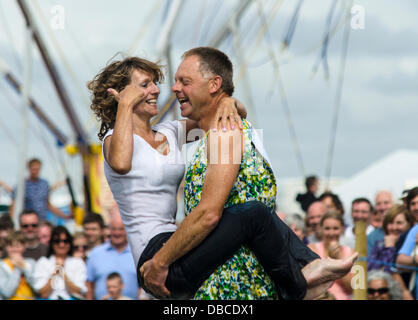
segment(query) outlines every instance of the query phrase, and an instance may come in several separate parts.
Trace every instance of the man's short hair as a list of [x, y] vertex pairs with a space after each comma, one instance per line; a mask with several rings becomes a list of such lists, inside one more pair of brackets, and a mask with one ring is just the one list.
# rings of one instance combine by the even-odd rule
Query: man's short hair
[[374, 210], [374, 208], [372, 204], [367, 198], [362, 197], [358, 198], [357, 198], [352, 201], [352, 209], [354, 205], [355, 204], [359, 203], [364, 202], [368, 204], [370, 208], [370, 210], [371, 214]]
[[22, 211], [19, 217], [19, 222], [21, 225], [21, 220], [23, 216], [28, 215], [36, 215], [39, 221], [39, 215], [35, 210], [27, 209], [23, 211]]
[[97, 213], [91, 212], [89, 212], [86, 216], [83, 221], [83, 225], [90, 223], [98, 223], [101, 229], [105, 228], [104, 227], [104, 221], [101, 215]]
[[119, 279], [123, 284], [123, 281], [121, 275], [117, 272], [113, 272], [111, 273], [107, 276], [106, 280], [108, 280]]
[[42, 163], [40, 159], [36, 158], [33, 158], [29, 160], [28, 163], [28, 167], [31, 167], [31, 165], [37, 163], [41, 165]]
[[305, 180], [305, 185], [308, 190], [310, 189], [313, 184], [314, 186], [314, 183], [318, 180], [316, 176], [308, 176]]
[[407, 194], [405, 198], [404, 198], [406, 202], [407, 209], [410, 210], [410, 205], [413, 199], [417, 196], [418, 196], [418, 187], [413, 187], [415, 188], [410, 189]]
[[198, 56], [200, 60], [200, 70], [204, 78], [208, 73], [212, 75], [217, 75], [222, 78], [222, 82], [221, 89], [231, 97], [234, 91], [233, 76], [233, 67], [232, 63], [227, 55], [221, 51], [215, 48], [209, 47], [198, 47], [187, 51], [182, 55], [183, 60], [184, 59], [191, 56]]

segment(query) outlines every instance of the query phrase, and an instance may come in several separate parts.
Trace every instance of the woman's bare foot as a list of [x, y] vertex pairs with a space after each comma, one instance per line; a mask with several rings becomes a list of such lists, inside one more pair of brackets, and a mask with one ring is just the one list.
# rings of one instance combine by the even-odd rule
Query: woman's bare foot
[[338, 260], [329, 258], [321, 259], [317, 259], [313, 261], [307, 265], [302, 269], [302, 273], [303, 273], [307, 282], [307, 293], [304, 299], [312, 299], [322, 294], [332, 285], [333, 281], [343, 277], [350, 271], [354, 264], [354, 263], [358, 256], [358, 253], [354, 253], [353, 255], [345, 259], [340, 259]]

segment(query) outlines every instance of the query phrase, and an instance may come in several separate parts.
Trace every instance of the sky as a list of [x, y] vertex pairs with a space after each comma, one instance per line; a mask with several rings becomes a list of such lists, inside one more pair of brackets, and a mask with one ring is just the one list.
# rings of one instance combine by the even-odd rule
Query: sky
[[[280, 49], [298, 0], [254, 0], [239, 22], [236, 37], [230, 36], [218, 47], [229, 55], [235, 67], [234, 79], [236, 87], [235, 97], [241, 100], [249, 110], [249, 120], [257, 128], [263, 130], [263, 140], [278, 179], [286, 177], [302, 177], [305, 173], [325, 177], [342, 53], [344, 26], [333, 20], [338, 27], [330, 40], [328, 49], [329, 79], [326, 80], [322, 66], [314, 76], [312, 70], [320, 54], [327, 16], [333, 0], [304, 0], [291, 44], [285, 52]], [[364, 28], [350, 30], [334, 156], [332, 164], [332, 176], [347, 178], [390, 153], [400, 149], [417, 150], [416, 142], [418, 111], [418, 41], [417, 2], [412, 0], [359, 0], [355, 1], [338, 1], [336, 16], [349, 4], [360, 6], [364, 15]], [[168, 63], [157, 51], [157, 44], [170, 1], [123, 0], [118, 2], [103, 0], [30, 0], [30, 7], [70, 96], [76, 112], [92, 143], [97, 143], [97, 124], [89, 108], [89, 93], [85, 85], [119, 52]], [[240, 0], [185, 0], [172, 30], [170, 39], [171, 59], [174, 70], [180, 62], [181, 53], [193, 47], [206, 45], [231, 18]], [[0, 147], [3, 155], [0, 164], [0, 179], [12, 186], [16, 185], [21, 167], [22, 121], [23, 103], [4, 80], [0, 78]], [[81, 157], [67, 155], [34, 115], [30, 112], [27, 157], [40, 157], [44, 163], [42, 174], [51, 184], [63, 179], [66, 171], [73, 177], [77, 188], [81, 189]], [[19, 80], [24, 79], [25, 49], [24, 21], [16, 3], [10, 0], [0, 0], [0, 57]], [[58, 127], [74, 142], [74, 135], [36, 47], [32, 44], [30, 94]], [[306, 172], [300, 171], [273, 62], [268, 52], [272, 52], [279, 63], [280, 75]], [[161, 87], [160, 106], [169, 94], [169, 78]], [[260, 9], [269, 24], [267, 31], [261, 38], [258, 33], [262, 27]], [[350, 24], [357, 16], [355, 12], [350, 18]], [[238, 42], [240, 50], [235, 49]]]

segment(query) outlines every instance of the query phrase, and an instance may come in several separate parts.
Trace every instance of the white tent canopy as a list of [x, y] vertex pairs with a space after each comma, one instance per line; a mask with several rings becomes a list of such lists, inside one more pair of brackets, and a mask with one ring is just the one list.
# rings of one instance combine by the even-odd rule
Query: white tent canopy
[[374, 203], [376, 193], [380, 190], [387, 190], [393, 193], [395, 202], [399, 200], [403, 190], [418, 186], [418, 151], [410, 150], [398, 150], [373, 163], [337, 187], [332, 191], [338, 195], [343, 203], [345, 211], [345, 219], [348, 224], [352, 224], [351, 213], [351, 201], [359, 197], [365, 197]]

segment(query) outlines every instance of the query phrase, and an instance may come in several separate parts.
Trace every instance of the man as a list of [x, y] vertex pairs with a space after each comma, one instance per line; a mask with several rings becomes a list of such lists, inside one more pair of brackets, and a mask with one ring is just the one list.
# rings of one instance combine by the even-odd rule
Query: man
[[375, 228], [367, 237], [368, 243], [368, 254], [370, 254], [374, 246], [377, 241], [383, 240], [385, 235], [382, 228], [383, 219], [387, 212], [393, 205], [393, 198], [391, 192], [384, 190], [377, 192], [375, 199], [375, 210], [372, 215], [370, 224]]
[[49, 221], [44, 221], [40, 223], [38, 234], [39, 239], [41, 243], [47, 246], [49, 246], [50, 241], [52, 232], [53, 226]]
[[318, 184], [318, 180], [316, 176], [310, 176], [305, 179], [305, 184], [307, 191], [307, 192], [303, 194], [298, 194], [295, 201], [299, 202], [301, 207], [304, 212], [307, 212], [308, 209], [311, 204], [317, 200], [317, 198], [315, 194], [318, 190], [319, 186]]
[[131, 251], [129, 247], [125, 230], [119, 214], [114, 214], [109, 225], [110, 229], [110, 241], [95, 247], [92, 251], [87, 261], [87, 285], [88, 291], [85, 299], [93, 300], [94, 299], [98, 300], [107, 294], [106, 281], [108, 275], [114, 271], [120, 274], [125, 285], [122, 294], [132, 299], [137, 299], [138, 289], [136, 270]]
[[363, 221], [367, 224], [366, 234], [369, 235], [373, 231], [373, 227], [370, 224], [371, 215], [373, 210], [373, 206], [369, 200], [365, 198], [357, 198], [352, 201], [351, 215], [354, 225], [346, 228], [344, 235], [341, 240], [341, 244], [349, 247], [353, 249], [355, 248], [355, 223], [358, 221]]
[[[186, 217], [175, 232], [166, 236], [162, 235], [156, 241], [157, 245], [150, 243], [145, 250], [148, 261], [141, 259], [138, 264], [144, 282], [148, 289], [162, 297], [167, 297], [171, 294], [165, 286], [165, 282], [169, 273], [174, 271], [169, 267], [177, 260], [181, 260], [184, 255], [194, 248], [198, 246], [203, 242], [205, 247], [213, 234], [213, 230], [218, 226], [224, 225], [226, 213], [222, 216], [225, 203], [237, 178], [242, 156], [241, 142], [243, 138], [242, 131], [234, 130], [227, 132], [226, 126], [217, 132], [214, 128], [217, 106], [220, 99], [226, 95], [231, 95], [233, 90], [232, 75], [232, 64], [222, 52], [212, 48], [197, 48], [186, 52], [175, 76], [176, 82], [172, 89], [180, 103], [180, 107], [182, 116], [196, 121], [201, 129], [206, 132], [210, 131], [207, 154], [210, 161], [206, 171], [202, 197], [197, 205]], [[215, 143], [220, 136], [222, 141], [227, 141], [230, 137], [236, 144], [230, 141], [229, 147], [223, 148]], [[212, 156], [218, 152], [222, 155], [220, 159], [227, 159], [226, 163], [212, 162]], [[277, 218], [273, 219], [271, 214], [267, 216], [274, 220], [274, 224], [278, 224], [281, 220]], [[240, 149], [238, 162], [235, 156], [235, 149]], [[179, 284], [187, 285], [187, 279], [181, 278]], [[149, 245], [157, 247], [157, 251], [153, 250], [148, 250]], [[280, 269], [283, 274], [289, 271], [298, 271]], [[270, 243], [266, 240], [265, 245], [271, 247]], [[277, 255], [283, 255], [280, 249]], [[223, 250], [221, 242], [218, 247]], [[164, 244], [161, 248], [162, 240]], [[285, 258], [290, 258], [287, 254]]]
[[[48, 211], [61, 218], [66, 219], [72, 219], [74, 215], [72, 212], [68, 215], [51, 204], [49, 198], [49, 191], [50, 191], [48, 182], [40, 177], [41, 163], [40, 159], [33, 158], [28, 162], [29, 178], [25, 182], [24, 210], [33, 210], [38, 213], [40, 222], [46, 220]], [[14, 190], [12, 197], [13, 199], [9, 210], [12, 217], [13, 217], [15, 204], [14, 199], [16, 195], [16, 190]]]
[[321, 233], [320, 222], [322, 217], [327, 211], [325, 204], [321, 201], [315, 201], [309, 206], [307, 214], [307, 222], [310, 228], [313, 233], [312, 234], [308, 236], [308, 242], [311, 243], [316, 243], [321, 241], [322, 237]]
[[25, 237], [26, 247], [22, 257], [31, 258], [37, 260], [42, 257], [47, 255], [48, 247], [40, 242], [38, 235], [39, 229], [39, 217], [36, 211], [30, 210], [25, 210], [20, 214], [19, 218], [20, 228]]
[[87, 238], [88, 242], [88, 246], [87, 257], [93, 249], [103, 243], [103, 235], [104, 223], [103, 219], [101, 215], [96, 213], [91, 212], [86, 215], [83, 221], [83, 231]]

